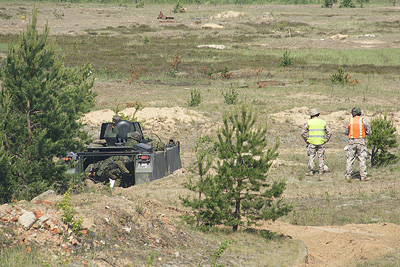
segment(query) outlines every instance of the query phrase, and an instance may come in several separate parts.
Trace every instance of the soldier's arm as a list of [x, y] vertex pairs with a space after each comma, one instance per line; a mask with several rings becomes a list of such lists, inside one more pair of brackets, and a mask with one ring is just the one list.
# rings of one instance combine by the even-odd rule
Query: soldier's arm
[[332, 133], [329, 126], [327, 125], [329, 124], [326, 124], [325, 129], [325, 135], [326, 135], [325, 139], [325, 143], [329, 141], [332, 135]]
[[306, 122], [303, 126], [302, 130], [301, 135], [305, 142], [307, 142], [308, 138], [308, 125]]
[[126, 174], [129, 173], [130, 173], [128, 169], [126, 167], [124, 162], [120, 160], [119, 160], [115, 162], [116, 166], [117, 166], [119, 171]]
[[370, 125], [368, 121], [363, 118], [363, 121], [365, 129], [365, 133], [366, 135], [370, 135], [372, 134], [372, 130]]

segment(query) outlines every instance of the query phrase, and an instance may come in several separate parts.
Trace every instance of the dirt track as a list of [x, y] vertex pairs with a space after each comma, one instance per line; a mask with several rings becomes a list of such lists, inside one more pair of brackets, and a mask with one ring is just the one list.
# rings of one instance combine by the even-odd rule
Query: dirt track
[[306, 262], [300, 266], [348, 266], [359, 261], [375, 259], [385, 254], [390, 253], [400, 248], [400, 226], [392, 224], [380, 223], [382, 224], [351, 224], [343, 226], [326, 226], [322, 227], [312, 226], [296, 226], [279, 222], [268, 224], [264, 224], [263, 228], [291, 236], [292, 238], [300, 240], [306, 244], [308, 252], [308, 256]]

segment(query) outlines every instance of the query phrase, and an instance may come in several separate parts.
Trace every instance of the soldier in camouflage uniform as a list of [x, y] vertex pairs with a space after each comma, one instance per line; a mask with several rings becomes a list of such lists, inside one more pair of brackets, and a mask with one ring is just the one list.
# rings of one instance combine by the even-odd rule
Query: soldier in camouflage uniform
[[346, 172], [345, 176], [346, 180], [350, 180], [353, 170], [353, 164], [355, 160], [356, 154], [359, 160], [360, 178], [361, 182], [362, 181], [370, 180], [367, 176], [367, 149], [366, 145], [367, 143], [366, 136], [372, 134], [372, 130], [370, 125], [368, 121], [361, 117], [361, 109], [358, 107], [356, 107], [351, 110], [352, 115], [346, 128], [345, 133], [349, 138], [348, 145], [344, 149], [346, 152], [347, 161], [346, 162]]
[[144, 137], [138, 132], [134, 132], [132, 135], [132, 138], [125, 143], [125, 146], [135, 146], [139, 143], [145, 143], [149, 145], [153, 148], [154, 151], [160, 151], [165, 149], [166, 147], [165, 143], [161, 141], [161, 140], [157, 135], [153, 134], [149, 134]]
[[161, 151], [166, 149], [166, 144], [155, 134], [151, 133], [147, 135], [145, 139], [146, 140], [145, 142], [152, 147], [154, 151]]
[[135, 131], [132, 135], [130, 139], [128, 139], [128, 140], [125, 144], [125, 146], [133, 147], [137, 145], [139, 143], [143, 142], [143, 137], [139, 132]]
[[128, 174], [131, 172], [126, 168], [126, 164], [133, 161], [133, 157], [123, 156], [113, 156], [106, 159], [90, 165], [86, 168], [85, 172], [89, 174], [89, 177], [91, 177], [98, 181], [106, 183], [111, 182], [110, 179], [115, 181], [114, 186], [117, 187], [121, 184], [122, 174]]
[[327, 143], [331, 137], [332, 133], [329, 127], [325, 121], [319, 118], [320, 112], [318, 109], [314, 108], [309, 111], [310, 119], [304, 125], [301, 134], [303, 138], [307, 145], [307, 154], [309, 158], [308, 163], [308, 170], [306, 175], [311, 176], [313, 175], [314, 163], [315, 156], [318, 154], [319, 170], [319, 174], [322, 175], [328, 169], [324, 162], [325, 147], [325, 143]]

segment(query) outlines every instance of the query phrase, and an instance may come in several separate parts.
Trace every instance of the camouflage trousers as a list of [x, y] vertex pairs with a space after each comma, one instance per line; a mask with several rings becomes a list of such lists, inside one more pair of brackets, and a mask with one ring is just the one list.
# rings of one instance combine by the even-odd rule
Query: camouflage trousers
[[313, 172], [314, 166], [314, 161], [317, 154], [318, 156], [318, 162], [319, 172], [323, 172], [324, 170], [325, 162], [324, 164], [325, 145], [318, 145], [308, 144], [307, 149], [307, 154], [309, 158], [308, 163], [308, 172]]
[[346, 164], [346, 177], [348, 180], [351, 176], [353, 171], [353, 166], [356, 156], [357, 156], [359, 160], [360, 178], [363, 179], [367, 178], [367, 149], [366, 145], [362, 144], [349, 144], [349, 145], [345, 147], [346, 155], [347, 159]]

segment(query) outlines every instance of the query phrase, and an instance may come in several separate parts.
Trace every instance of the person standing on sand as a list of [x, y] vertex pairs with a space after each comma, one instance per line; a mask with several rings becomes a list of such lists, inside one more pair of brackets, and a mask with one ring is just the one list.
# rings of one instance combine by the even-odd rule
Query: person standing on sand
[[361, 181], [366, 181], [371, 179], [367, 177], [367, 143], [366, 136], [371, 135], [372, 131], [371, 127], [368, 121], [361, 117], [361, 109], [358, 107], [354, 107], [351, 111], [352, 115], [346, 128], [345, 133], [349, 138], [348, 145], [344, 149], [346, 152], [347, 161], [346, 162], [346, 170], [345, 179], [348, 180], [350, 179], [353, 171], [353, 164], [355, 160], [356, 154], [359, 160], [360, 178]]
[[319, 174], [322, 175], [328, 169], [324, 162], [325, 144], [330, 140], [332, 133], [328, 125], [325, 120], [319, 118], [320, 112], [317, 108], [314, 108], [309, 111], [310, 119], [304, 125], [301, 134], [303, 138], [307, 145], [307, 154], [309, 158], [308, 163], [308, 170], [306, 175], [311, 176], [313, 175], [314, 163], [315, 156], [318, 154], [318, 158]]

